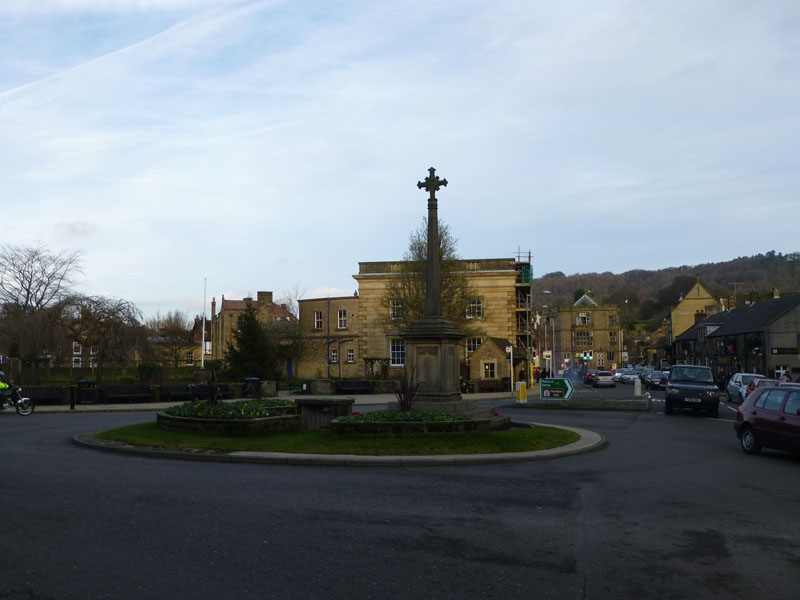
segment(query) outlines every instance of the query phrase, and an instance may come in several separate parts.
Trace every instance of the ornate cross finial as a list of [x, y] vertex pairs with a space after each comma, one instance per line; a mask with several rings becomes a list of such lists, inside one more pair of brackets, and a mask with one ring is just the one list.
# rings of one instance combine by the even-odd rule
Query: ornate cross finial
[[435, 175], [435, 168], [432, 167], [428, 169], [430, 175], [423, 181], [419, 181], [417, 185], [419, 189], [424, 189], [430, 192], [429, 202], [436, 202], [435, 192], [442, 187], [446, 187], [448, 183], [446, 179], [441, 179]]

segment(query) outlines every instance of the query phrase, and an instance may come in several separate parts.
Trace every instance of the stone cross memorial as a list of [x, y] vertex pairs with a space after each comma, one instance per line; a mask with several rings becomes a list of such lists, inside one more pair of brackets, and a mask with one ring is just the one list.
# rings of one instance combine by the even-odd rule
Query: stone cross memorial
[[426, 277], [426, 293], [423, 317], [413, 323], [407, 332], [403, 334], [406, 345], [406, 372], [409, 378], [420, 384], [418, 396], [413, 405], [413, 410], [473, 414], [477, 409], [477, 401], [463, 400], [459, 388], [460, 360], [460, 350], [466, 336], [442, 315], [440, 259], [441, 255], [438, 225], [438, 209], [436, 192], [447, 185], [447, 180], [437, 177], [432, 166], [427, 178], [417, 183], [418, 188], [429, 191], [428, 206]]

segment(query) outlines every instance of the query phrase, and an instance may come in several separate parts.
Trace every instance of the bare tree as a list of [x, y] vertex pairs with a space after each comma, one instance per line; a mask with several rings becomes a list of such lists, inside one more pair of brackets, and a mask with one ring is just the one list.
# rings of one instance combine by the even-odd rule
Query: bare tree
[[130, 364], [133, 360], [135, 350], [143, 347], [146, 343], [146, 331], [140, 320], [141, 314], [134, 304], [126, 300], [94, 296], [72, 296], [66, 303], [66, 315], [63, 321], [65, 329], [72, 340], [93, 348], [98, 382], [102, 379], [103, 366]]
[[295, 282], [290, 288], [282, 290], [277, 300], [277, 304], [285, 306], [289, 313], [296, 318], [299, 318], [299, 301], [303, 295], [307, 292], [308, 288], [301, 290], [299, 282]]
[[[410, 234], [409, 247], [395, 277], [389, 279], [382, 301], [388, 325], [401, 331], [407, 330], [413, 322], [423, 317], [426, 291], [427, 227], [427, 218], [423, 218], [420, 228]], [[439, 220], [440, 261], [442, 310], [443, 316], [468, 335], [477, 333], [476, 325], [467, 317], [467, 306], [469, 301], [476, 297], [476, 292], [463, 271], [456, 249], [456, 241], [447, 225]]]
[[3, 244], [0, 248], [0, 336], [8, 353], [21, 359], [22, 366], [35, 369], [41, 365], [48, 366], [60, 347], [60, 324], [65, 304], [64, 299], [68, 296], [75, 275], [80, 272], [80, 254], [76, 252], [64, 252], [55, 254], [42, 247], [22, 247]]
[[41, 366], [49, 366], [51, 359], [56, 356], [62, 344], [60, 325], [64, 306], [60, 302], [33, 312], [25, 311], [19, 306], [8, 304], [0, 308], [0, 336], [5, 342], [5, 351], [11, 355], [20, 359], [23, 367], [35, 369]]
[[159, 314], [146, 322], [149, 344], [159, 361], [175, 367], [185, 363], [187, 349], [191, 344], [192, 322], [186, 314], [180, 311], [169, 312], [163, 317]]
[[49, 306], [68, 295], [74, 277], [80, 270], [80, 252], [63, 252], [55, 254], [42, 247], [22, 247], [3, 244], [0, 248], [0, 304], [17, 306], [27, 312], [36, 311]]

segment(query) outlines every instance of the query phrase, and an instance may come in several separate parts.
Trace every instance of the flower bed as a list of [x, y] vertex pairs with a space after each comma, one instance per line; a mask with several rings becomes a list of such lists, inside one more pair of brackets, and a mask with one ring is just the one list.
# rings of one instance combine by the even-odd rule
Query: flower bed
[[234, 402], [226, 402], [211, 404], [204, 402], [191, 402], [169, 408], [157, 414], [158, 426], [165, 429], [203, 433], [209, 433], [233, 437], [261, 435], [271, 433], [297, 431], [300, 420], [293, 402], [283, 399], [265, 399]]
[[211, 419], [254, 419], [267, 417], [294, 411], [295, 407], [294, 403], [290, 400], [279, 398], [269, 398], [271, 399], [250, 400], [231, 402], [210, 403], [206, 402], [189, 402], [167, 408], [164, 412], [172, 416]]
[[396, 411], [374, 411], [376, 412], [360, 413], [340, 418], [339, 420], [350, 423], [385, 422], [432, 422], [455, 421], [464, 421], [469, 420], [469, 416], [440, 412], [424, 412], [410, 411], [406, 412]]
[[400, 412], [386, 411], [360, 414], [335, 419], [330, 422], [330, 432], [337, 437], [391, 437], [414, 436], [458, 435], [485, 434], [489, 432], [491, 419], [471, 419], [465, 416], [446, 413]]

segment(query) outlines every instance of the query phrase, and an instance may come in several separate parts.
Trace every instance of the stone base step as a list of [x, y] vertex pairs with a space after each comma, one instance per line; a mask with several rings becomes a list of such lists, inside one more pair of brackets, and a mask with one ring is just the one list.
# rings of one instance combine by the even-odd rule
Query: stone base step
[[492, 417], [490, 425], [490, 429], [492, 430], [500, 428], [510, 424], [512, 420], [507, 416], [495, 416], [497, 417]]

